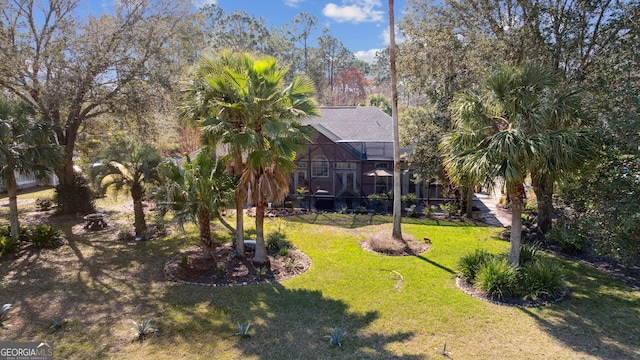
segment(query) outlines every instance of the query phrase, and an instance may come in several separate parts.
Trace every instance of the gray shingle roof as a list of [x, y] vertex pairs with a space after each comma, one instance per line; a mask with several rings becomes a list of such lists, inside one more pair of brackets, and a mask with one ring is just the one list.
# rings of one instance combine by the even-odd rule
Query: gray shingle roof
[[313, 127], [327, 137], [336, 142], [342, 141], [349, 142], [393, 142], [393, 118], [376, 107], [366, 106], [345, 106], [343, 107], [320, 107], [320, 112], [321, 116], [302, 120], [302, 123]]

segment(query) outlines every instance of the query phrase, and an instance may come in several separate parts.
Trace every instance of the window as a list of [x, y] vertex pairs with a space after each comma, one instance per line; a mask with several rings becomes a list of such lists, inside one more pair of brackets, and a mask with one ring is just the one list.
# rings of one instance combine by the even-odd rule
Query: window
[[356, 163], [352, 162], [336, 162], [334, 165], [335, 169], [346, 170], [355, 170], [357, 165]]
[[375, 164], [375, 168], [378, 169], [388, 169], [388, 165], [390, 164], [386, 163], [379, 162]]
[[320, 155], [315, 157], [314, 157], [311, 163], [311, 177], [329, 177], [329, 163], [326, 157]]

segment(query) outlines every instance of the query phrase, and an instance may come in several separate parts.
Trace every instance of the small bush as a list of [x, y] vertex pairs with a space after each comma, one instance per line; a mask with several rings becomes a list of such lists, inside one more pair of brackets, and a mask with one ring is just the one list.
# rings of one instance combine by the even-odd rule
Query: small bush
[[269, 249], [275, 250], [279, 250], [283, 248], [289, 248], [293, 246], [287, 239], [286, 234], [280, 231], [276, 231], [267, 235], [266, 240], [268, 250]]
[[479, 266], [476, 276], [475, 287], [491, 296], [497, 297], [501, 299], [507, 296], [513, 295], [515, 290], [517, 277], [516, 270], [514, 267], [510, 266], [507, 259], [503, 257], [494, 257], [494, 258]]
[[520, 247], [519, 263], [520, 267], [532, 261], [536, 260], [538, 256], [539, 246], [537, 243], [535, 243], [531, 245], [525, 244]]
[[433, 215], [435, 210], [431, 205], [426, 205], [423, 210], [423, 215], [424, 213], [425, 217], [429, 218]]
[[589, 243], [587, 239], [577, 227], [568, 224], [564, 222], [560, 222], [555, 226], [546, 234], [546, 238], [550, 240], [555, 240], [559, 245], [562, 251], [571, 254], [577, 254], [586, 251], [589, 247]]
[[2, 235], [0, 235], [0, 256], [3, 256], [14, 252], [20, 247], [21, 241], [18, 239], [13, 237]]
[[419, 202], [419, 201], [416, 194], [414, 193], [407, 193], [406, 195], [402, 195], [401, 200], [401, 201], [405, 203], [409, 206], [413, 205], [417, 205]]
[[286, 248], [281, 248], [279, 251], [279, 255], [283, 257], [285, 257], [289, 254], [290, 250], [289, 249], [285, 247]]
[[542, 259], [538, 259], [527, 263], [519, 269], [518, 273], [516, 289], [516, 295], [521, 298], [535, 300], [541, 297], [545, 296], [553, 298], [561, 294], [565, 291], [565, 279], [564, 274], [560, 267], [550, 261]]
[[453, 217], [457, 211], [457, 208], [455, 204], [453, 203], [444, 203], [439, 205], [440, 209], [444, 212], [447, 217]]
[[[18, 240], [22, 242], [27, 242], [29, 239], [31, 235], [31, 231], [28, 227], [22, 226], [20, 226], [19, 229], [18, 236]], [[3, 236], [10, 237], [11, 229], [10, 225], [6, 227], [0, 227], [0, 236]]]
[[35, 203], [37, 211], [46, 211], [50, 210], [53, 205], [53, 200], [49, 198], [38, 198]]
[[34, 247], [39, 248], [54, 248], [58, 246], [62, 243], [63, 236], [63, 232], [61, 230], [48, 225], [38, 225], [32, 232], [30, 239], [30, 241]]
[[460, 259], [457, 268], [459, 276], [467, 282], [471, 284], [475, 283], [477, 272], [480, 266], [483, 265], [495, 256], [484, 250], [477, 249], [474, 253], [467, 254]]

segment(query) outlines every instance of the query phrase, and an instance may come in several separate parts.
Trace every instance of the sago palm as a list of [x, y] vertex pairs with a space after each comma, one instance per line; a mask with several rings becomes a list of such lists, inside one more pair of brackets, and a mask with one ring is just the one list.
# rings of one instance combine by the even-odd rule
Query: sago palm
[[50, 175], [54, 166], [58, 165], [62, 159], [59, 148], [50, 141], [51, 128], [46, 123], [39, 121], [34, 117], [35, 113], [26, 103], [19, 101], [7, 101], [0, 98], [0, 181], [7, 191], [9, 196], [10, 222], [10, 236], [17, 238], [19, 233], [19, 223], [17, 197], [17, 186], [16, 173], [27, 175], [33, 175], [38, 179], [43, 179]]

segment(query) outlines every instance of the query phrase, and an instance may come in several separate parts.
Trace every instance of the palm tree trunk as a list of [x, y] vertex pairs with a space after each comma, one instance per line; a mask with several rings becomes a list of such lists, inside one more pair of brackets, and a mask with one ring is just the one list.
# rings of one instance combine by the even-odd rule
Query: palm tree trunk
[[207, 208], [201, 207], [198, 212], [198, 223], [200, 236], [203, 248], [203, 258], [210, 259], [214, 262], [214, 266], [217, 265], [215, 258], [213, 254], [213, 242], [211, 237], [210, 220], [210, 214]]
[[522, 222], [521, 215], [524, 209], [523, 201], [525, 194], [523, 184], [516, 184], [510, 194], [510, 205], [512, 216], [510, 238], [510, 251], [509, 262], [511, 266], [519, 266], [519, 260], [521, 240], [522, 230]]
[[552, 228], [553, 204], [553, 197], [554, 183], [550, 176], [543, 174], [534, 174], [532, 177], [532, 186], [536, 195], [538, 205], [537, 212], [537, 223], [539, 231], [543, 234], [545, 234]]
[[267, 257], [266, 243], [264, 237], [264, 231], [263, 227], [264, 223], [264, 216], [266, 204], [259, 201], [256, 205], [256, 216], [255, 220], [256, 224], [256, 247], [254, 259], [254, 265], [259, 266], [264, 266], [269, 265], [269, 261]]
[[5, 171], [5, 178], [6, 180], [5, 185], [6, 185], [9, 198], [10, 220], [10, 236], [15, 238], [19, 238], [19, 222], [17, 200], [17, 182], [13, 170], [13, 166], [8, 166], [8, 170]]
[[244, 211], [244, 203], [243, 198], [239, 195], [239, 191], [237, 189], [235, 198], [236, 202], [236, 223], [235, 242], [236, 256], [241, 258], [245, 258], [244, 239], [244, 223], [243, 219]]
[[470, 185], [465, 187], [466, 194], [466, 207], [465, 214], [467, 218], [473, 218], [473, 186]]
[[134, 224], [136, 237], [142, 237], [146, 235], [147, 229], [146, 221], [142, 202], [143, 194], [142, 185], [138, 182], [133, 182], [131, 189], [131, 195], [133, 200], [134, 214]]

